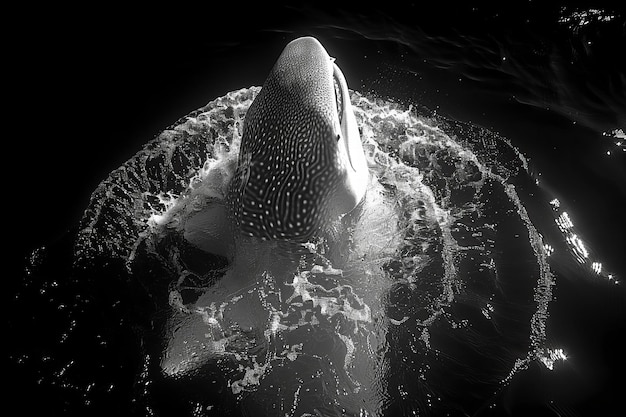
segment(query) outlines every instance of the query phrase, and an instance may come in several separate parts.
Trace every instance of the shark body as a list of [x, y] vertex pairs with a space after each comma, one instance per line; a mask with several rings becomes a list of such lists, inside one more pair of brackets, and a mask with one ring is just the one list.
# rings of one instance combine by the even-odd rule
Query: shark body
[[313, 37], [295, 39], [287, 45], [275, 64], [261, 90], [246, 114], [237, 168], [227, 196], [227, 207], [236, 227], [244, 235], [270, 239], [305, 241], [316, 235], [328, 221], [353, 210], [363, 198], [368, 180], [367, 166], [345, 79], [341, 71], [320, 43]]

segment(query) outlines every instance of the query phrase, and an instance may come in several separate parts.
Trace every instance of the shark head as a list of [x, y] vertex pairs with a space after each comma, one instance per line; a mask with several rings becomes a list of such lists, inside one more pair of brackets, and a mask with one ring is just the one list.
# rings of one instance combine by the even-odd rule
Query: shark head
[[237, 169], [228, 193], [228, 205], [236, 224], [243, 234], [268, 239], [285, 239], [303, 241], [313, 237], [327, 222], [353, 210], [363, 198], [368, 180], [368, 170], [345, 78], [319, 41], [311, 37], [303, 37], [290, 42], [283, 51], [245, 117]]

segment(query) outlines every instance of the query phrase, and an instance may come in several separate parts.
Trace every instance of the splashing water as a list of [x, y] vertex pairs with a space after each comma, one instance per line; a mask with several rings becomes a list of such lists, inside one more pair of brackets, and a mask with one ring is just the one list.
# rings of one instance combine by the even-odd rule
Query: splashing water
[[[329, 235], [301, 246], [242, 238], [232, 263], [187, 242], [190, 233], [203, 233], [202, 213], [222, 201], [234, 171], [245, 113], [260, 88], [233, 91], [178, 121], [107, 178], [93, 194], [73, 244], [74, 286], [95, 296], [78, 283], [81, 277], [107, 281], [108, 294], [121, 293], [104, 311], [115, 310], [121, 326], [133, 327], [139, 373], [130, 373], [133, 409], [139, 414], [240, 415], [254, 411], [255, 415], [404, 415], [428, 413], [472, 413], [487, 404], [533, 361], [552, 369], [558, 360], [566, 360], [565, 352], [546, 343], [548, 308], [555, 282], [547, 260], [554, 250], [541, 236], [530, 217], [539, 210], [526, 199], [535, 185], [527, 174], [526, 160], [506, 140], [478, 127], [427, 117], [419, 110], [351, 92], [371, 176], [364, 205], [334, 225]], [[72, 381], [65, 368], [46, 378], [91, 398], [94, 392], [114, 392], [117, 383]], [[563, 234], [572, 232], [564, 212], [555, 221]], [[80, 325], [82, 306], [68, 314]], [[99, 335], [103, 342], [116, 346], [114, 336]]]

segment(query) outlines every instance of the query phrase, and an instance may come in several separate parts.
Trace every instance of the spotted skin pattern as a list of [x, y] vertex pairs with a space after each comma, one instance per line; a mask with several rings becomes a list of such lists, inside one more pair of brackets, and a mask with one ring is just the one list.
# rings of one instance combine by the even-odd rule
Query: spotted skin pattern
[[329, 218], [340, 214], [333, 205], [333, 200], [340, 187], [343, 173], [347, 169], [345, 160], [341, 158], [338, 142], [340, 131], [333, 78], [333, 67], [331, 59], [318, 41], [312, 38], [300, 38], [287, 45], [269, 75], [263, 87], [246, 114], [237, 169], [228, 193], [228, 204], [236, 226], [243, 234], [268, 239], [282, 239], [305, 241], [315, 236]]

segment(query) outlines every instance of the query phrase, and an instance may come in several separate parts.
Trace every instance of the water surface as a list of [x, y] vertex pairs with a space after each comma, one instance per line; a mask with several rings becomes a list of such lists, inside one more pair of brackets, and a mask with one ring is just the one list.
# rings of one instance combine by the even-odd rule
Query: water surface
[[[26, 177], [31, 184], [51, 183], [59, 186], [35, 186], [33, 202], [24, 206], [23, 240], [32, 251], [14, 284], [18, 296], [11, 301], [9, 324], [15, 343], [9, 359], [25, 396], [42, 398], [51, 409], [78, 413], [116, 409], [139, 414], [181, 412], [199, 415], [271, 404], [284, 397], [280, 411], [300, 416], [331, 397], [340, 405], [318, 408], [331, 415], [342, 411], [394, 414], [413, 411], [487, 414], [612, 412], [618, 404], [621, 357], [617, 335], [624, 331], [624, 291], [615, 283], [624, 275], [621, 203], [624, 198], [624, 70], [613, 60], [624, 41], [624, 17], [613, 9], [526, 7], [514, 13], [477, 6], [454, 14], [412, 6], [394, 13], [290, 8], [291, 21], [274, 18], [248, 25], [248, 31], [218, 35], [163, 19], [161, 27], [122, 20], [116, 37], [99, 26], [88, 31], [93, 48], [76, 48], [73, 33], [57, 32], [42, 45], [65, 65], [39, 74], [43, 90], [58, 98], [69, 91], [76, 100], [40, 110], [38, 120], [55, 136], [43, 135], [35, 154], [39, 169]], [[394, 227], [382, 225], [397, 252], [389, 254], [376, 248], [371, 266], [354, 266], [367, 249], [358, 247], [341, 267], [316, 269], [316, 261], [281, 278], [258, 273], [257, 294], [281, 294], [280, 301], [261, 307], [269, 325], [295, 327], [265, 340], [259, 352], [233, 343], [245, 355], [201, 375], [184, 373], [180, 380], [161, 377], [160, 343], [171, 316], [171, 296], [179, 291], [183, 306], [197, 301], [192, 287], [204, 288], [215, 281], [184, 281], [175, 257], [151, 259], [145, 241], [161, 256], [182, 247], [175, 234], [153, 234], [153, 240], [137, 240], [151, 215], [165, 209], [158, 197], [179, 196], [209, 156], [192, 151], [177, 160], [181, 178], [160, 177], [162, 162], [156, 160], [136, 179], [114, 177], [144, 196], [146, 213], [118, 211], [99, 226], [109, 234], [93, 241], [86, 268], [75, 270], [75, 232], [62, 234], [99, 201], [126, 201], [130, 196], [122, 186], [88, 198], [102, 180], [141, 149], [154, 133], [229, 91], [260, 84], [285, 43], [304, 33], [317, 36], [342, 67], [350, 86], [381, 106], [360, 113], [360, 124], [382, 133], [371, 136], [380, 195], [396, 203]], [[325, 289], [315, 297], [350, 298], [369, 308], [371, 320], [343, 320], [352, 313], [322, 314], [322, 303], [292, 296], [296, 277]], [[191, 253], [181, 258], [187, 268], [205, 272], [214, 266]], [[303, 375], [322, 369], [310, 386], [297, 381], [281, 388], [296, 369]], [[289, 323], [289, 318], [307, 309], [306, 322]], [[128, 272], [128, 255], [144, 249]], [[313, 336], [297, 333], [308, 327], [323, 330]], [[372, 367], [381, 386], [368, 386]], [[245, 378], [254, 367], [264, 367], [255, 379]], [[409, 241], [405, 249], [391, 237], [396, 234]], [[143, 155], [158, 155], [159, 149], [149, 147]], [[358, 288], [362, 282], [375, 282], [374, 288]]]

